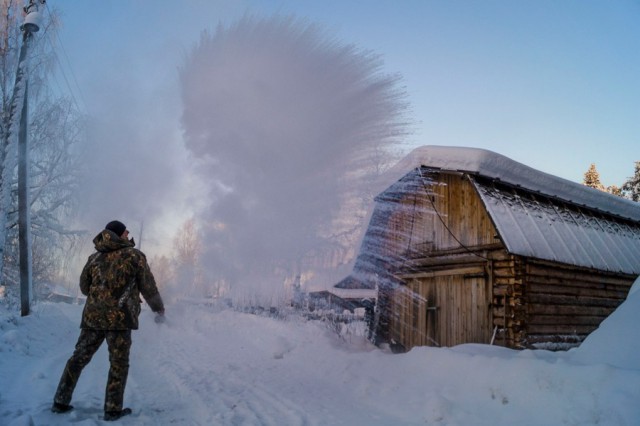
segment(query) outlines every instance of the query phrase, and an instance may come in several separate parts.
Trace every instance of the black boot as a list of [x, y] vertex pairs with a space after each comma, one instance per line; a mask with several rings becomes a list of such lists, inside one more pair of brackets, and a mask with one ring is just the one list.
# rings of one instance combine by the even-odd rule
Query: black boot
[[114, 421], [119, 419], [124, 416], [128, 415], [132, 413], [132, 410], [129, 408], [124, 408], [123, 410], [117, 411], [109, 411], [105, 412], [104, 419], [106, 421]]
[[54, 401], [51, 411], [55, 413], [65, 413], [73, 409], [72, 405], [63, 404], [55, 402]]

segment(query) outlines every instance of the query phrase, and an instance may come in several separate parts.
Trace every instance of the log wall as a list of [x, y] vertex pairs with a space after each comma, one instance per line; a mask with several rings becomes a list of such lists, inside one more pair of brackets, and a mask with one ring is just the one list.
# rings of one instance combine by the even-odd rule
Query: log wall
[[[400, 199], [400, 208], [389, 214], [387, 250], [401, 258], [409, 254], [403, 261], [402, 270], [393, 273], [407, 284], [384, 290], [381, 297], [385, 304], [383, 313], [386, 337], [407, 350], [415, 346], [451, 346], [464, 343], [489, 343], [514, 348], [566, 349], [577, 345], [623, 302], [635, 277], [616, 274], [525, 258], [507, 253], [475, 189], [463, 175], [439, 173], [433, 177], [436, 183], [414, 194], [408, 193]], [[407, 258], [412, 269], [408, 271]]]
[[605, 319], [624, 301], [635, 277], [576, 268], [542, 261], [529, 260], [525, 262], [526, 280], [525, 290], [522, 300], [526, 325], [526, 335], [520, 345], [527, 347], [549, 347], [554, 350], [556, 344], [558, 348], [577, 346]]
[[523, 304], [523, 298], [526, 279], [524, 264], [519, 257], [510, 255], [505, 252], [494, 254], [491, 264], [493, 280], [491, 309], [492, 313], [492, 321], [496, 334], [495, 344], [512, 348], [523, 348], [522, 343], [525, 339], [525, 329], [526, 319]]

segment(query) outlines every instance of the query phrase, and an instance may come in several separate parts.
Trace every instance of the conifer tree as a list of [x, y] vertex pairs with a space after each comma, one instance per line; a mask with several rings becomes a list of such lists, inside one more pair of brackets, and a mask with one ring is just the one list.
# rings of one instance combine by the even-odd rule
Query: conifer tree
[[637, 202], [640, 201], [640, 161], [635, 161], [635, 172], [633, 177], [631, 177], [623, 184], [622, 189], [626, 196]]
[[604, 185], [601, 183], [599, 174], [594, 163], [592, 163], [587, 171], [584, 175], [583, 184], [589, 187], [604, 191], [605, 189]]

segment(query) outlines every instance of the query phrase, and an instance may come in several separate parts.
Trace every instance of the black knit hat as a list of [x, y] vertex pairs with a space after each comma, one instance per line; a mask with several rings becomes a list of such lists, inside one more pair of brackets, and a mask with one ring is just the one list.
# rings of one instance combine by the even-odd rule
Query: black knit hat
[[122, 222], [115, 220], [110, 222], [105, 226], [105, 230], [109, 230], [113, 231], [116, 235], [121, 236], [125, 232], [126, 228], [126, 227]]

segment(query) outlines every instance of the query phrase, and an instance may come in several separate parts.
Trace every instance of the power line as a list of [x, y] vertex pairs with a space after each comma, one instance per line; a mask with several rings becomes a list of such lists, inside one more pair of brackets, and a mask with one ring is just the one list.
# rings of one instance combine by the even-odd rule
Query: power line
[[[60, 58], [58, 51], [50, 37], [46, 37], [52, 50], [54, 56], [59, 66], [60, 71], [68, 89], [72, 99], [79, 111], [87, 111], [87, 104], [84, 100], [84, 97], [81, 89], [79, 85], [72, 66], [56, 27], [54, 26], [50, 26], [51, 31], [47, 31], [53, 33], [56, 38], [58, 45], [64, 56], [72, 80], [75, 85], [75, 89], [73, 89], [65, 71], [65, 67]], [[51, 19], [53, 15], [51, 12], [47, 3], [44, 3], [50, 18]], [[81, 107], [78, 101], [78, 98], [75, 93], [76, 89], [84, 108]]]

